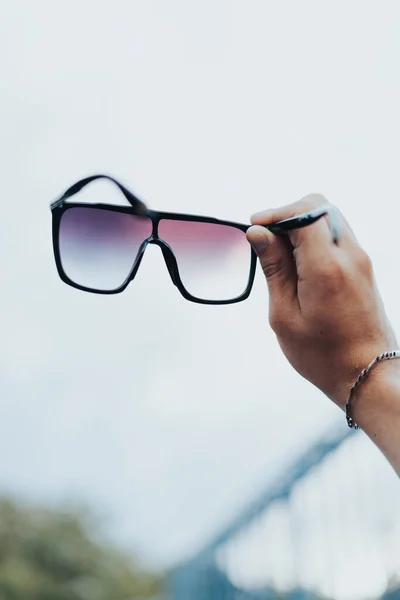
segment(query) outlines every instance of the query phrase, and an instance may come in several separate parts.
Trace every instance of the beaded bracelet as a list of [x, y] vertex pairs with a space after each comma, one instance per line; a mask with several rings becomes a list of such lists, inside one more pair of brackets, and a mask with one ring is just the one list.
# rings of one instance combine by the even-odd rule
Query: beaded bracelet
[[353, 385], [350, 389], [346, 404], [346, 415], [347, 423], [350, 428], [359, 429], [359, 425], [354, 421], [352, 414], [351, 400], [355, 389], [367, 376], [372, 369], [381, 361], [393, 359], [400, 358], [400, 350], [395, 350], [383, 353], [375, 358], [367, 367], [363, 369], [357, 379]]

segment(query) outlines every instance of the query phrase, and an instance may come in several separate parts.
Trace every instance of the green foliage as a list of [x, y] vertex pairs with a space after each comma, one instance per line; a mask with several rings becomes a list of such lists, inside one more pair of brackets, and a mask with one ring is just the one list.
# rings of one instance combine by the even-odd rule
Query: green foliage
[[136, 598], [150, 598], [158, 594], [160, 581], [155, 575], [143, 572], [131, 556], [96, 539], [90, 530], [89, 520], [84, 514], [41, 508], [27, 508], [9, 499], [0, 498], [0, 600], [132, 600]]

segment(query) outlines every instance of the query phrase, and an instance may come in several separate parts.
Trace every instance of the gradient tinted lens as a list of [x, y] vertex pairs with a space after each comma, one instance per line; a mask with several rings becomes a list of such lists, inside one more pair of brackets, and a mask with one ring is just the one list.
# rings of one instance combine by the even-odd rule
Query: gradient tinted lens
[[167, 242], [174, 252], [178, 265], [181, 281], [188, 292], [197, 298], [207, 300], [227, 300], [235, 298], [243, 294], [248, 284], [251, 261], [251, 251], [244, 232], [235, 227], [209, 223], [187, 221], [167, 220], [160, 220], [158, 231], [160, 238]]
[[59, 237], [59, 246], [61, 263], [65, 273], [70, 280], [79, 285], [101, 291], [112, 291], [121, 287], [129, 275], [137, 257], [139, 249], [143, 241], [152, 234], [152, 224], [150, 219], [126, 213], [106, 210], [90, 207], [73, 207], [65, 211], [61, 218]]

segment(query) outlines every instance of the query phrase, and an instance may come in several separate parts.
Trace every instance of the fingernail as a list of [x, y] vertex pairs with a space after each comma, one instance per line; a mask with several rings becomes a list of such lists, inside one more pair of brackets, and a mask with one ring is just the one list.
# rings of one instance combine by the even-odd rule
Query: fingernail
[[255, 252], [260, 257], [264, 252], [268, 245], [268, 241], [267, 232], [265, 229], [258, 226], [252, 226], [248, 231], [249, 235], [248, 236], [248, 240], [253, 248]]

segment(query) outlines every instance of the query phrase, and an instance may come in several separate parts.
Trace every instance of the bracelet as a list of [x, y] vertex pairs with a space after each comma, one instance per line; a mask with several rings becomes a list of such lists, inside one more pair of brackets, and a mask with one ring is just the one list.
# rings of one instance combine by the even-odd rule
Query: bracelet
[[383, 353], [378, 356], [365, 368], [361, 372], [357, 379], [353, 385], [350, 389], [345, 408], [346, 414], [347, 423], [350, 428], [359, 429], [359, 425], [354, 421], [352, 414], [351, 400], [355, 389], [367, 376], [372, 369], [381, 361], [393, 359], [400, 358], [400, 350], [395, 350]]

